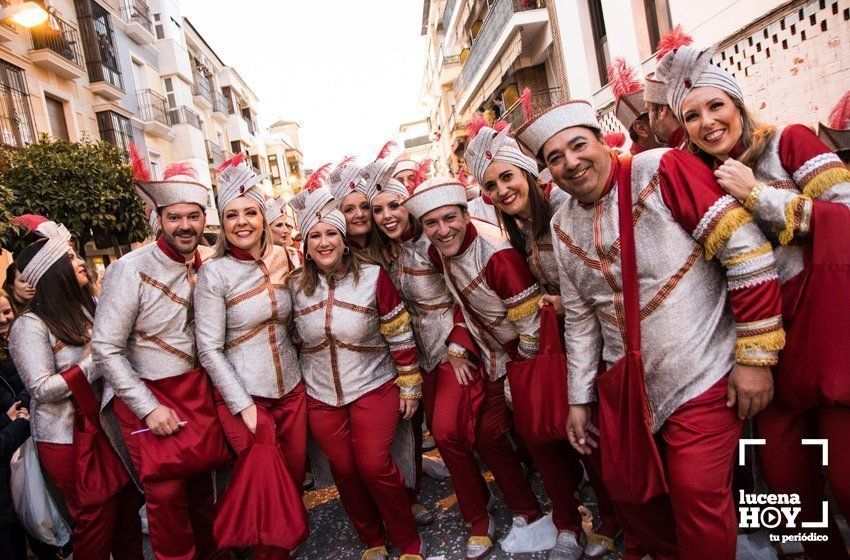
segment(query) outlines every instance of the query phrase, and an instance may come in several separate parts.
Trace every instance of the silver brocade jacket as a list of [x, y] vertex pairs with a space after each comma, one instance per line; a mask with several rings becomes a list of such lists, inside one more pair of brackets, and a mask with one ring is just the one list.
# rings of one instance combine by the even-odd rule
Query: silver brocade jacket
[[32, 436], [35, 441], [62, 444], [72, 444], [75, 407], [72, 401], [70, 388], [60, 374], [74, 366], [80, 366], [96, 395], [99, 399], [104, 388], [99, 372], [93, 365], [88, 346], [76, 346], [66, 345], [55, 337], [41, 319], [28, 311], [16, 319], [12, 326], [9, 341], [9, 350], [23, 382], [31, 396], [30, 408]]
[[[414, 398], [421, 396], [421, 376], [416, 362], [415, 343], [408, 314], [387, 273], [378, 265], [362, 264], [359, 280], [355, 285], [353, 273], [335, 281], [330, 287], [326, 275], [319, 274], [318, 284], [313, 294], [309, 296], [299, 289], [296, 281], [290, 282], [295, 328], [301, 341], [300, 358], [301, 371], [308, 395], [330, 406], [345, 406], [396, 377], [403, 397]], [[389, 309], [384, 309], [379, 294], [382, 274], [397, 302]], [[393, 354], [404, 354], [403, 364], [394, 359]], [[405, 377], [411, 382], [402, 382]]]
[[285, 284], [288, 271], [287, 251], [282, 247], [274, 246], [267, 260], [242, 260], [229, 255], [209, 261], [201, 267], [194, 295], [196, 336], [200, 361], [232, 413], [236, 414], [253, 404], [252, 396], [272, 398], [280, 398], [293, 389], [301, 379], [297, 353], [288, 334], [292, 311], [291, 296]]
[[[745, 211], [730, 197], [720, 192], [717, 186], [710, 194], [717, 200], [693, 220], [700, 220], [692, 232], [668, 208], [658, 177], [661, 157], [669, 153], [677, 157], [679, 150], [656, 149], [634, 156], [632, 166], [632, 193], [641, 313], [641, 340], [647, 392], [652, 415], [652, 430], [657, 431], [672, 412], [689, 400], [701, 394], [729, 372], [736, 361], [736, 325], [736, 319], [729, 311], [730, 299], [754, 286], [777, 282], [771, 253], [723, 269], [716, 260], [705, 260], [704, 240], [722, 227], [724, 219]], [[600, 356], [610, 367], [623, 356], [625, 335], [620, 287], [622, 274], [619, 246], [618, 187], [616, 183], [600, 201], [588, 206], [570, 198], [553, 217], [552, 226], [560, 272], [561, 293], [565, 310], [565, 339], [571, 404], [582, 404], [595, 401], [595, 382]], [[728, 237], [717, 247], [717, 260], [731, 263], [750, 254], [757, 254], [766, 241], [752, 220], [728, 229]], [[781, 320], [775, 313], [757, 324], [760, 328], [780, 329]], [[776, 358], [777, 353], [751, 348], [747, 352], [755, 358]], [[757, 269], [744, 270], [748, 263], [760, 265]], [[694, 185], [684, 184], [680, 188], [686, 193]], [[772, 305], [758, 305], [772, 311]]]
[[192, 284], [195, 272], [192, 266], [175, 261], [163, 252], [155, 242], [127, 254], [108, 267], [104, 276], [94, 324], [91, 346], [94, 360], [107, 382], [105, 402], [109, 400], [113, 391], [139, 418], [143, 418], [157, 407], [159, 403], [141, 379], [157, 380], [175, 376], [197, 367], [192, 314]]
[[539, 313], [537, 305], [543, 292], [529, 271], [521, 254], [512, 247], [497, 227], [474, 218], [467, 228], [464, 244], [457, 255], [447, 258], [441, 258], [433, 246], [429, 252], [433, 263], [442, 267], [448, 287], [462, 311], [466, 328], [476, 343], [480, 352], [484, 370], [492, 382], [506, 375], [506, 365], [512, 358], [503, 346], [516, 346], [516, 359], [528, 359], [537, 355], [539, 332]]
[[773, 241], [779, 279], [783, 283], [800, 273], [804, 267], [803, 244], [791, 242], [789, 238], [778, 244], [783, 230], [793, 234], [797, 241], [809, 235], [812, 210], [812, 200], [841, 203], [850, 206], [850, 184], [845, 173], [839, 171], [845, 168], [839, 157], [830, 151], [808, 128], [800, 124], [777, 129], [774, 136], [753, 170], [756, 180], [766, 185], [758, 195], [753, 211], [754, 216], [767, 237]]
[[443, 275], [435, 268], [428, 255], [428, 249], [432, 242], [422, 233], [419, 238], [400, 242], [401, 253], [392, 263], [389, 273], [403, 300], [410, 315], [417, 346], [417, 353], [422, 372], [432, 372], [446, 355], [446, 340], [453, 327], [453, 310], [455, 303], [446, 285]]
[[[554, 253], [551, 231], [547, 226], [545, 233], [538, 239], [533, 239], [532, 234], [531, 222], [517, 219], [517, 225], [525, 237], [525, 251], [527, 264], [532, 274], [547, 294], [556, 295], [560, 293], [557, 260]], [[553, 185], [548, 197], [553, 216], [561, 206], [570, 197], [567, 193]]]

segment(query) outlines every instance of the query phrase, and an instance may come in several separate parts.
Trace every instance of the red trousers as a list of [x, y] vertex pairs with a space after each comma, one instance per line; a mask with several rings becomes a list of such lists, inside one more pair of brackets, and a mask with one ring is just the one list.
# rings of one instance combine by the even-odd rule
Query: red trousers
[[74, 525], [71, 540], [72, 549], [75, 557], [96, 560], [109, 560], [110, 554], [117, 560], [139, 560], [143, 559], [141, 521], [139, 512], [144, 500], [133, 484], [129, 483], [120, 491], [102, 504], [84, 506], [79, 504], [75, 482], [74, 468], [75, 460], [72, 444], [37, 442], [37, 448], [41, 465], [63, 496]]
[[[305, 477], [306, 463], [307, 427], [306, 394], [303, 381], [280, 399], [252, 396], [255, 405], [269, 413], [275, 422], [277, 439], [287, 464], [287, 469], [300, 490]], [[218, 391], [214, 389], [213, 393], [217, 414], [228, 443], [238, 455], [249, 446], [253, 437], [240, 415], [232, 414]], [[258, 546], [253, 549], [254, 557], [259, 560], [276, 559], [286, 560], [290, 556], [288, 551], [269, 546]]]
[[[617, 509], [630, 541], [657, 560], [677, 557], [698, 560], [734, 560], [737, 540], [737, 521], [732, 486], [733, 467], [737, 454], [737, 446], [744, 424], [737, 416], [737, 410], [726, 406], [727, 376], [723, 378], [705, 392], [682, 405], [669, 417], [658, 434], [664, 440], [661, 446], [670, 494], [641, 505], [617, 503]], [[675, 526], [675, 537], [668, 530]]]
[[369, 548], [386, 545], [384, 526], [392, 544], [402, 549], [402, 553], [419, 554], [421, 543], [411, 510], [412, 505], [401, 474], [391, 455], [392, 444], [399, 421], [399, 390], [392, 380], [344, 406], [338, 407], [325, 404], [308, 396], [307, 401], [308, 424], [312, 435], [327, 458], [344, 507], [360, 538]]
[[[827, 480], [840, 512], [847, 518], [850, 514], [850, 479], [847, 475], [847, 470], [850, 465], [850, 408], [839, 405], [826, 406], [804, 411], [791, 410], [775, 399], [767, 408], [755, 417], [757, 435], [766, 440], [766, 444], [759, 447], [764, 479], [772, 493], [799, 494], [803, 509], [797, 522], [820, 521], [822, 516], [822, 502], [825, 498], [825, 484]], [[848, 558], [847, 549], [834, 519], [830, 514], [828, 528], [814, 530], [828, 535], [828, 542], [803, 542], [805, 553], [814, 560]], [[803, 438], [824, 438], [828, 440], [828, 466], [822, 467], [822, 446], [800, 444]]]
[[[142, 483], [147, 511], [149, 534], [154, 555], [159, 560], [186, 560], [215, 558], [218, 554], [212, 534], [214, 511], [214, 490], [211, 472], [189, 478], [155, 482]], [[132, 460], [138, 469], [140, 464], [140, 447], [143, 443], [142, 437], [130, 435], [138, 424], [127, 406], [114, 406], [114, 411]]]
[[423, 438], [423, 419], [424, 413], [423, 408], [420, 404], [420, 406], [410, 419], [414, 440], [414, 455], [415, 477], [415, 484], [414, 488], [408, 488], [408, 493], [412, 503], [418, 503], [418, 495], [421, 490], [423, 471], [423, 460], [422, 456]]
[[[462, 389], [450, 368], [439, 368], [424, 376], [423, 401], [426, 417], [441, 455], [451, 475], [462, 517], [470, 526], [472, 535], [487, 536], [489, 522], [487, 507], [489, 492], [471, 447], [459, 428], [457, 416]], [[520, 462], [507, 437], [510, 427], [510, 414], [505, 400], [503, 380], [492, 382], [484, 379], [485, 395], [478, 421], [474, 448], [490, 469], [503, 495], [506, 504], [514, 515], [522, 515], [531, 521], [541, 515], [541, 508], [522, 470]]]

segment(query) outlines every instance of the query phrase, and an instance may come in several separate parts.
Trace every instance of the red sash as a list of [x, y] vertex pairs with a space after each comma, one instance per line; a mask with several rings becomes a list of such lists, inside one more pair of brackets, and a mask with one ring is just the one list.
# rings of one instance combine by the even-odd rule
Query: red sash
[[73, 432], [74, 478], [77, 499], [82, 506], [101, 504], [105, 502], [127, 484], [129, 476], [123, 463], [111, 445], [102, 429], [99, 419], [100, 403], [80, 367], [74, 366], [60, 374], [69, 386], [75, 408]]
[[540, 325], [539, 350], [536, 358], [522, 361], [510, 361], [506, 367], [512, 394], [514, 413], [514, 421], [517, 431], [526, 441], [533, 443], [567, 439], [566, 427], [569, 412], [567, 383], [566, 379], [567, 365], [556, 314], [552, 305], [542, 307]]
[[640, 504], [668, 491], [662, 462], [651, 431], [650, 410], [646, 390], [641, 349], [638, 282], [632, 211], [631, 172], [631, 156], [620, 157], [620, 167], [618, 181], [618, 202], [621, 250], [623, 300], [625, 311], [626, 347], [624, 357], [596, 378], [599, 403], [599, 423], [603, 481], [611, 498], [616, 501]]
[[219, 548], [243, 547], [265, 545], [292, 550], [305, 541], [309, 535], [308, 519], [299, 488], [290, 475], [283, 455], [276, 441], [274, 419], [262, 408], [257, 406], [257, 425], [253, 443], [240, 454], [233, 469], [229, 485], [219, 501], [213, 528], [213, 535]]
[[[149, 431], [127, 437], [138, 438], [140, 463], [138, 467], [141, 482], [152, 482], [186, 478], [209, 471], [229, 461], [229, 454], [213, 402], [211, 388], [206, 372], [203, 368], [197, 368], [175, 376], [157, 380], [141, 379], [155, 396], [159, 403], [174, 410], [181, 421], [187, 422], [178, 432], [169, 436], [159, 437]], [[117, 412], [139, 429], [145, 428], [142, 421], [129, 411], [124, 403], [116, 398], [114, 406], [128, 410]]]
[[847, 349], [850, 332], [850, 247], [846, 233], [850, 220], [850, 210], [842, 204], [814, 201], [812, 217], [813, 230], [811, 243], [805, 248], [805, 266], [803, 271], [782, 286], [784, 319], [787, 339], [775, 375], [778, 397], [786, 404], [794, 409], [805, 410], [816, 406], [837, 404], [850, 405], [850, 354]]

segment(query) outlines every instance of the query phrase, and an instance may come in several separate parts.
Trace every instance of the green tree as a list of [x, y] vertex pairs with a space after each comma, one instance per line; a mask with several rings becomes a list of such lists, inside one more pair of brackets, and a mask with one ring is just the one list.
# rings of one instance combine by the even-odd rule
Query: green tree
[[[55, 139], [42, 135], [37, 142], [22, 149], [0, 149], [0, 211], [18, 215], [29, 213], [42, 215], [54, 221], [63, 223], [71, 233], [78, 248], [84, 254], [86, 242], [93, 241], [99, 248], [114, 247], [118, 253], [118, 246], [142, 240], [149, 230], [143, 204], [132, 188], [133, 172], [119, 151], [112, 145], [85, 137], [79, 142], [71, 142]], [[14, 251], [20, 248], [20, 232], [5, 231], [4, 245]], [[4, 200], [2, 187], [14, 194], [12, 200]]]

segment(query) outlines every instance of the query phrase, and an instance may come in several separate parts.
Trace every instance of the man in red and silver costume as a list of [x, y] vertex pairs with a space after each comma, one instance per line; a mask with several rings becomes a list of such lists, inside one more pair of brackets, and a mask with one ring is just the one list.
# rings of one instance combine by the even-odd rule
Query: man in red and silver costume
[[649, 116], [644, 99], [644, 84], [635, 77], [635, 70], [621, 57], [617, 57], [612, 61], [612, 65], [608, 69], [608, 76], [615, 99], [615, 107], [614, 111], [617, 118], [627, 131], [632, 142], [629, 151], [633, 156], [643, 151], [660, 147], [664, 145], [654, 134], [650, 124]]
[[[204, 229], [209, 187], [199, 181], [191, 164], [177, 163], [167, 167], [163, 180], [151, 180], [142, 161], [134, 157], [135, 185], [138, 194], [157, 211], [161, 233], [157, 241], [132, 252], [109, 266], [104, 276], [91, 344], [93, 357], [107, 382], [106, 402], [114, 394], [113, 408], [132, 460], [141, 476], [147, 507], [151, 544], [157, 558], [179, 559], [210, 558], [216, 554], [212, 533], [213, 509], [213, 484], [209, 471], [182, 478], [164, 479], [157, 476], [157, 460], [147, 452], [161, 441], [177, 441], [180, 431], [197, 427], [180, 424], [187, 418], [156, 396], [162, 389], [177, 400], [215, 415], [207, 375], [198, 367], [192, 315], [192, 294], [197, 270], [202, 262], [197, 247]], [[220, 425], [198, 436], [213, 442], [221, 440]], [[219, 453], [210, 452], [208, 462], [215, 463]]]
[[[511, 246], [495, 226], [470, 218], [464, 185], [453, 179], [438, 177], [423, 182], [403, 204], [422, 223], [424, 232], [431, 242], [428, 256], [442, 274], [463, 315], [455, 321], [466, 328], [454, 330], [449, 338], [449, 355], [472, 361], [478, 356], [485, 376], [484, 400], [481, 406], [479, 435], [482, 431], [496, 443], [506, 442], [511, 422], [506, 400], [505, 376], [507, 363], [512, 360], [525, 360], [536, 356], [540, 321], [538, 305], [543, 292], [531, 274], [522, 255]], [[487, 460], [501, 489], [507, 505], [514, 515], [513, 526], [501, 545], [507, 552], [529, 552], [551, 549], [558, 535], [550, 516], [543, 516], [539, 505], [525, 477], [515, 453], [504, 453]], [[480, 539], [480, 554], [486, 554], [492, 545], [492, 525], [486, 539]], [[481, 535], [473, 526], [473, 535]]]
[[[685, 138], [685, 130], [668, 104], [666, 94], [666, 84], [653, 73], [647, 76], [644, 83], [643, 96], [651, 129], [658, 142], [671, 148], [678, 148], [683, 145]], [[681, 46], [690, 45], [693, 41], [692, 37], [684, 32], [681, 25], [677, 25], [660, 39], [656, 51], [656, 60], [660, 62], [667, 53]]]
[[[627, 557], [720, 559], [735, 559], [737, 524], [731, 489], [733, 461], [744, 421], [763, 409], [772, 398], [773, 382], [768, 366], [775, 363], [784, 343], [777, 277], [773, 254], [764, 250], [766, 240], [746, 210], [717, 185], [710, 170], [691, 154], [678, 150], [651, 150], [633, 157], [613, 155], [601, 139], [599, 122], [590, 103], [576, 99], [553, 108], [525, 124], [516, 135], [549, 168], [556, 183], [573, 197], [553, 216], [552, 225], [565, 317], [570, 406], [569, 438], [581, 453], [597, 452], [591, 405], [596, 401], [600, 354], [609, 368], [622, 359], [626, 342], [622, 256], [627, 244], [636, 246], [637, 289], [643, 357], [647, 414], [641, 414], [652, 432], [664, 438], [663, 462], [669, 494], [639, 505], [618, 504], [630, 547]], [[630, 188], [635, 239], [620, 237], [617, 189]], [[651, 457], [632, 457], [626, 470], [643, 474]], [[609, 429], [601, 435], [610, 448], [631, 444]], [[606, 464], [603, 453], [603, 473], [618, 466]], [[628, 400], [641, 398], [629, 392]]]

